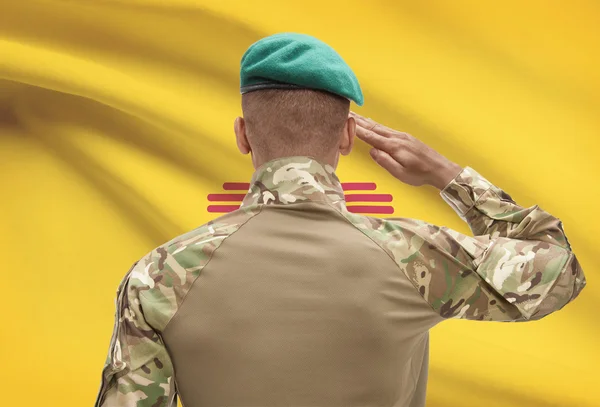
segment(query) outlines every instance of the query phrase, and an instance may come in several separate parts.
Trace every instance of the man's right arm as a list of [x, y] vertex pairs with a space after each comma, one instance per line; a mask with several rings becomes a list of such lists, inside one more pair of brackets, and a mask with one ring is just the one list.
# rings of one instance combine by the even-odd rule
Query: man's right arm
[[461, 168], [410, 135], [393, 130], [352, 113], [357, 123], [357, 136], [375, 147], [372, 152], [374, 160], [401, 181], [411, 185], [432, 185], [442, 190], [441, 195], [470, 226], [475, 236], [468, 236], [448, 228], [410, 219], [388, 219], [395, 224], [414, 252], [399, 260], [399, 264], [410, 281], [437, 313], [445, 318], [460, 318], [476, 320], [519, 321], [539, 319], [563, 307], [580, 293], [586, 283], [580, 264], [572, 251], [559, 220], [537, 206], [524, 208], [515, 203], [509, 195], [488, 181], [471, 168]]
[[[440, 309], [443, 317], [490, 320], [518, 321], [539, 319], [561, 308], [578, 296], [586, 283], [585, 277], [564, 233], [560, 220], [536, 206], [525, 208], [520, 206], [506, 193], [492, 184], [474, 170], [468, 167], [463, 170], [442, 189], [441, 195], [469, 225], [475, 236], [471, 237], [444, 227], [429, 225], [426, 230], [422, 225], [415, 231], [429, 242], [432, 258], [442, 252], [461, 260], [442, 269], [437, 268], [431, 272], [426, 299], [429, 303]], [[449, 278], [454, 282], [453, 286], [448, 286]], [[412, 276], [413, 282], [420, 276]]]
[[[466, 167], [441, 190], [440, 195], [469, 225], [476, 239], [486, 245], [485, 250], [481, 253], [475, 270], [482, 279], [482, 283], [496, 291], [510, 304], [520, 312], [517, 320], [530, 320], [539, 319], [561, 308], [577, 297], [586, 284], [585, 276], [564, 232], [561, 221], [536, 205], [528, 208], [521, 207], [505, 192], [490, 182], [470, 167]], [[460, 234], [448, 231], [451, 239], [453, 234], [460, 240]]]

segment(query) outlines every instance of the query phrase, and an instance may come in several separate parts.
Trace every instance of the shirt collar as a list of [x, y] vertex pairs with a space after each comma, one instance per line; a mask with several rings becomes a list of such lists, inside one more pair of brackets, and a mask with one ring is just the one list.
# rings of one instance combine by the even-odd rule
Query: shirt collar
[[327, 164], [320, 163], [317, 159], [307, 156], [291, 156], [272, 160], [261, 165], [255, 172], [252, 177], [249, 190], [242, 202], [242, 207], [259, 204], [287, 204], [308, 201], [329, 203], [341, 209], [345, 209], [345, 202], [344, 193], [340, 182], [334, 171], [333, 167]]

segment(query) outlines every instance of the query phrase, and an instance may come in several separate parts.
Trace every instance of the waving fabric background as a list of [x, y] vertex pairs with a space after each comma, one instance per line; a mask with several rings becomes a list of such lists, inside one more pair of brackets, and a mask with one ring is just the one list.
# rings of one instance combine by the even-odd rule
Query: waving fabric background
[[[245, 48], [262, 36], [283, 30], [313, 34], [334, 46], [355, 70], [364, 87], [366, 102], [360, 113], [413, 134], [461, 164], [474, 167], [525, 206], [538, 204], [563, 220], [565, 228], [587, 274], [588, 286], [579, 299], [562, 311], [535, 323], [511, 324], [449, 321], [433, 329], [428, 406], [436, 407], [503, 406], [600, 406], [599, 348], [600, 320], [597, 309], [600, 291], [598, 248], [600, 92], [600, 3], [593, 1], [482, 2], [478, 1], [266, 1], [122, 0], [68, 1], [0, 0], [0, 245], [2, 252], [2, 334], [0, 338], [2, 405], [41, 406], [92, 406], [112, 331], [115, 289], [131, 264], [155, 246], [218, 215], [208, 212], [208, 194], [222, 192], [224, 182], [248, 182], [253, 171], [249, 158], [238, 154], [233, 137], [233, 119], [239, 114], [238, 63]], [[338, 173], [343, 182], [376, 182], [378, 192], [393, 194], [394, 216], [420, 218], [468, 233], [468, 229], [432, 189], [403, 186], [370, 161], [367, 147], [360, 142], [352, 156], [342, 159]]]

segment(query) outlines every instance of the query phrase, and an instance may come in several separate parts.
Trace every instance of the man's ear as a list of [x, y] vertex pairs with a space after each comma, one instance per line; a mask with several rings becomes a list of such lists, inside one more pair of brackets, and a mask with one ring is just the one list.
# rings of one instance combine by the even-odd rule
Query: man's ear
[[243, 155], [248, 154], [251, 150], [247, 137], [245, 121], [243, 117], [236, 117], [234, 124], [234, 130], [236, 137], [237, 145], [239, 150]]
[[344, 126], [343, 132], [339, 148], [340, 154], [344, 155], [348, 155], [351, 151], [353, 147], [356, 133], [356, 123], [354, 117], [348, 117]]

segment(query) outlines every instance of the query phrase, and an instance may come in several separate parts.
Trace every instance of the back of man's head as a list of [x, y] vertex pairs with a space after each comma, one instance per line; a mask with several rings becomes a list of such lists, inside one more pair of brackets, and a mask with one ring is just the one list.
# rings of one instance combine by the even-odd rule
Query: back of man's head
[[265, 89], [242, 94], [242, 105], [246, 136], [253, 153], [262, 163], [276, 158], [296, 155], [311, 156], [318, 158], [335, 156], [340, 148], [348, 119], [350, 101], [346, 98], [322, 91], [305, 89]]

